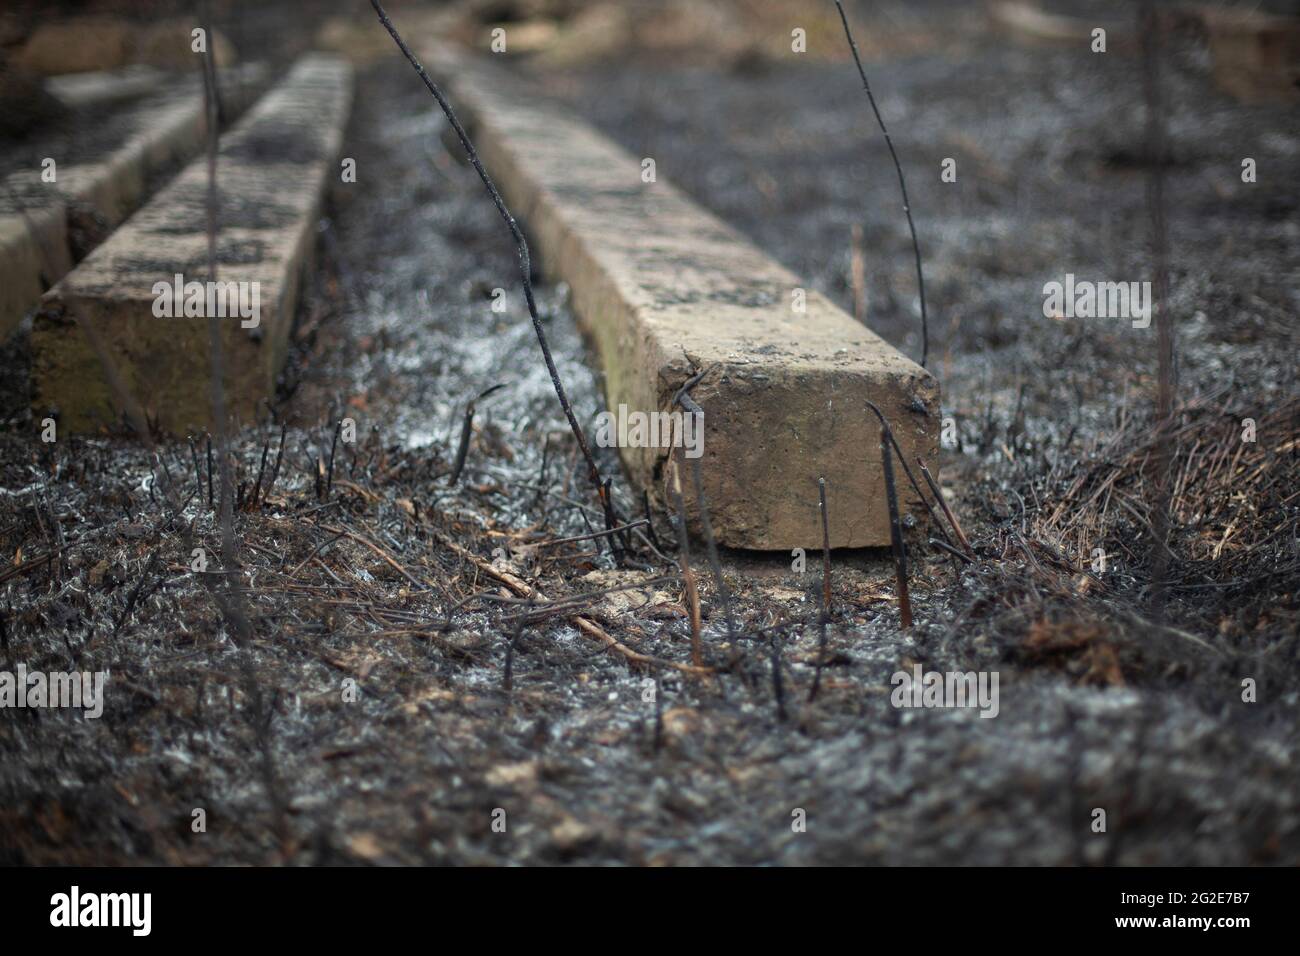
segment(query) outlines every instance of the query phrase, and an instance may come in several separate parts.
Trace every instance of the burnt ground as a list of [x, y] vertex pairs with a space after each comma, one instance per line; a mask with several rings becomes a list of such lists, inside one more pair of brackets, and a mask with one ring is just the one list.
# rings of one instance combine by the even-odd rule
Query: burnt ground
[[[833, 610], [818, 697], [808, 700], [818, 660], [819, 555], [797, 574], [787, 556], [723, 555], [739, 635], [729, 638], [719, 591], [701, 566], [708, 676], [689, 673], [690, 629], [678, 579], [585, 602], [585, 630], [569, 609], [501, 602], [502, 580], [558, 597], [675, 575], [675, 565], [641, 540], [620, 569], [600, 543], [545, 544], [602, 527], [522, 306], [512, 246], [473, 174], [444, 149], [435, 106], [404, 65], [387, 60], [363, 73], [346, 151], [358, 159], [359, 183], [341, 189], [321, 230], [321, 265], [306, 294], [284, 390], [267, 421], [238, 435], [237, 592], [189, 569], [190, 531], [215, 559], [221, 535], [208, 501], [204, 438], [159, 446], [185, 507], [173, 515], [141, 444], [122, 435], [40, 444], [26, 408], [22, 338], [6, 349], [0, 545], [16, 566], [0, 572], [5, 668], [111, 670], [105, 714], [0, 710], [0, 860], [13, 863], [988, 863], [1250, 864], [1300, 861], [1295, 340], [1298, 148], [1293, 108], [1235, 103], [1213, 88], [1197, 38], [1177, 36], [1164, 70], [1170, 150], [1164, 159], [1179, 403], [1162, 452], [1154, 416], [1156, 334], [1115, 321], [1044, 318], [1042, 283], [1064, 277], [1150, 279], [1139, 60], [1012, 44], [963, 6], [859, 16], [865, 34], [907, 34], [906, 55], [873, 54], [867, 66], [906, 168], [925, 256], [933, 367], [959, 435], [941, 470], [976, 557], [967, 563], [928, 546], [924, 517], [910, 530], [914, 627], [901, 633], [891, 562], [883, 552], [832, 555]], [[849, 61], [794, 63], [760, 57], [713, 65], [632, 58], [537, 76], [538, 92], [559, 97], [850, 310], [850, 228], [863, 227], [868, 322], [910, 355], [920, 351], [911, 252], [890, 166]], [[918, 663], [928, 670], [998, 671], [1000, 714], [891, 707], [889, 675]], [[599, 384], [559, 287], [539, 286], [539, 306], [566, 385], [585, 422], [600, 411]], [[506, 387], [479, 403], [464, 475], [450, 484], [466, 402], [498, 382]], [[1171, 492], [1172, 533], [1162, 572], [1151, 543], [1161, 477]], [[335, 421], [356, 420], [356, 444], [339, 443], [329, 471]], [[674, 554], [667, 515], [654, 515], [660, 552]], [[641, 510], [620, 475], [614, 483], [623, 514]], [[1240, 182], [1241, 157], [1257, 159], [1259, 183]], [[957, 158], [958, 182], [940, 183], [939, 162]], [[1096, 807], [1108, 810], [1108, 833], [1090, 832]], [[489, 309], [495, 287], [508, 290], [506, 313]], [[1106, 572], [1089, 572], [1095, 547], [1109, 555]], [[1258, 421], [1257, 442], [1240, 441], [1246, 417]], [[192, 833], [191, 813], [206, 809], [207, 833]], [[1257, 702], [1242, 702], [1242, 679], [1257, 682]], [[807, 811], [807, 832], [791, 831], [794, 809]], [[636, 663], [598, 635], [654, 660]]]

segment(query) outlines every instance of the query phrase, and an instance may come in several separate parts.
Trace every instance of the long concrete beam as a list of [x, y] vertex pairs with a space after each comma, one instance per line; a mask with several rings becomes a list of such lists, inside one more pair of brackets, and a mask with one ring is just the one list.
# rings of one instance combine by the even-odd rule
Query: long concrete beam
[[[153, 180], [185, 163], [201, 149], [204, 131], [203, 94], [197, 79], [189, 78], [175, 90], [159, 92], [109, 115], [74, 157], [52, 149], [53, 179], [47, 181], [44, 166], [9, 173], [0, 184], [0, 340], [12, 332], [26, 313], [37, 305], [42, 294], [71, 269], [80, 249], [74, 249], [69, 230], [78, 233], [80, 244], [94, 245], [141, 205]], [[222, 102], [229, 114], [237, 115], [264, 89], [269, 71], [259, 63], [221, 71]]]
[[[818, 478], [826, 478], [832, 547], [883, 546], [891, 540], [880, 458], [880, 429], [865, 403], [874, 402], [888, 418], [912, 466], [918, 454], [934, 469], [938, 466], [939, 388], [932, 376], [668, 183], [672, 170], [658, 166], [654, 182], [643, 182], [642, 158], [631, 156], [570, 113], [537, 97], [526, 83], [500, 68], [432, 41], [418, 45], [427, 68], [445, 82], [453, 105], [469, 120], [481, 158], [530, 234], [546, 273], [569, 283], [573, 306], [601, 361], [609, 411], [669, 412], [674, 394], [695, 369], [712, 369], [691, 392], [704, 411], [702, 474], [712, 527], [723, 545], [756, 549], [821, 548]], [[665, 493], [667, 448], [621, 447], [622, 458], [635, 481]], [[697, 520], [690, 459], [681, 459], [681, 478], [689, 515]], [[903, 506], [920, 506], [896, 464]]]
[[[163, 430], [175, 434], [210, 426], [208, 312], [221, 310], [227, 406], [240, 421], [252, 421], [259, 402], [271, 394], [285, 353], [302, 271], [313, 257], [316, 222], [329, 176], [338, 176], [336, 161], [351, 103], [353, 71], [340, 57], [308, 55], [221, 140], [217, 166], [219, 201], [217, 259], [222, 298], [192, 297], [188, 283], [207, 283], [207, 162], [196, 160], [44, 296], [32, 328], [33, 409], [38, 419], [54, 411], [64, 429], [87, 432], [116, 424], [126, 409], [91, 342], [77, 323], [89, 324], [137, 408]], [[159, 289], [174, 286], [181, 275], [180, 315], [174, 299]], [[232, 306], [231, 290], [240, 295], [244, 311]]]

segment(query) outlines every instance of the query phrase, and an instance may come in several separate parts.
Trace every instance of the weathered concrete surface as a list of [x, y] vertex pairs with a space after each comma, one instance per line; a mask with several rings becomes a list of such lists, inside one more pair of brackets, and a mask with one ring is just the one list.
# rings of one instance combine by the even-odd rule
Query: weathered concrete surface
[[[206, 316], [159, 317], [154, 314], [155, 284], [182, 275], [184, 281], [207, 282], [206, 159], [200, 157], [46, 295], [33, 327], [33, 408], [42, 415], [54, 409], [64, 429], [87, 431], [117, 422], [124, 410], [86, 336], [77, 328], [76, 319], [93, 324], [133, 399], [162, 430], [177, 434], [210, 425], [208, 322]], [[337, 174], [336, 160], [351, 102], [352, 69], [338, 57], [308, 56], [221, 141], [218, 163], [218, 282], [257, 283], [260, 312], [255, 327], [245, 328], [239, 315], [222, 318], [228, 408], [238, 419], [251, 420], [259, 402], [272, 392], [294, 314], [300, 270], [311, 260], [316, 223], [327, 177]]]
[[[72, 267], [67, 231], [66, 209], [62, 200], [51, 201], [49, 195], [11, 177], [0, 197], [0, 339], [4, 339], [19, 323], [26, 312], [38, 302], [43, 292]], [[30, 179], [39, 180], [39, 174], [33, 174]]]
[[[76, 232], [78, 247], [95, 245], [143, 202], [151, 181], [195, 155], [203, 143], [204, 124], [201, 86], [191, 77], [177, 90], [161, 92], [109, 117], [71, 157], [56, 148], [49, 151], [56, 164], [55, 182], [44, 182], [40, 166], [9, 173], [0, 186], [0, 340], [8, 335], [53, 283], [66, 274], [84, 248], [74, 249], [70, 233]], [[223, 103], [232, 116], [241, 113], [265, 87], [268, 70], [260, 64], [251, 64], [220, 74]]]
[[[821, 548], [817, 479], [826, 477], [832, 547], [882, 546], [890, 541], [879, 449], [880, 431], [865, 402], [874, 402], [889, 419], [910, 462], [920, 455], [937, 467], [939, 392], [935, 379], [788, 271], [665, 182], [672, 170], [657, 169], [657, 183], [642, 182], [642, 164], [564, 110], [537, 100], [517, 78], [438, 44], [422, 46], [428, 67], [447, 81], [451, 101], [472, 121], [476, 147], [515, 212], [525, 220], [546, 271], [570, 284], [574, 308], [594, 344], [604, 370], [607, 406], [647, 412], [665, 410], [693, 368], [712, 369], [692, 391], [705, 413], [703, 476], [713, 529], [724, 545], [753, 549]], [[624, 462], [637, 482], [664, 491], [666, 449], [622, 448]], [[682, 460], [688, 510], [694, 515], [690, 462]], [[914, 494], [896, 465], [904, 503], [914, 503]], [[794, 308], [799, 294], [807, 295], [805, 312]]]

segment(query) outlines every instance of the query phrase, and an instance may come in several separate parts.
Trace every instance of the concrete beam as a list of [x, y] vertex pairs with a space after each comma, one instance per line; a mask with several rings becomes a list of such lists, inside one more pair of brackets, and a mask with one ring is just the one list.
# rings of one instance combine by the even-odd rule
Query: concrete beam
[[[117, 423], [125, 409], [76, 319], [92, 324], [132, 398], [162, 430], [175, 434], [210, 426], [207, 304], [200, 315], [161, 317], [155, 314], [157, 283], [208, 281], [206, 217], [207, 163], [200, 157], [45, 295], [33, 326], [33, 406], [38, 418], [55, 409], [64, 430], [90, 431]], [[257, 315], [228, 314], [221, 319], [225, 358], [227, 405], [239, 420], [252, 420], [259, 402], [271, 394], [284, 356], [296, 304], [300, 272], [311, 261], [320, 206], [329, 177], [339, 175], [336, 162], [351, 102], [352, 70], [341, 58], [308, 55], [221, 141], [218, 162], [218, 282], [241, 284], [249, 306], [256, 288]]]
[[[0, 340], [7, 338], [18, 326], [25, 314], [38, 303], [43, 292], [67, 272], [72, 265], [68, 236], [66, 206], [61, 199], [44, 190], [33, 189], [31, 184], [11, 176], [0, 194]], [[39, 179], [39, 172], [34, 174], [23, 179]]]
[[[756, 549], [821, 548], [817, 480], [826, 477], [832, 547], [884, 546], [890, 541], [876, 421], [865, 405], [870, 400], [885, 413], [910, 460], [922, 455], [933, 470], [938, 466], [939, 391], [936, 379], [668, 183], [672, 170], [658, 167], [654, 183], [643, 182], [641, 158], [630, 155], [565, 110], [539, 99], [526, 83], [477, 58], [426, 41], [420, 48], [428, 68], [446, 83], [452, 105], [468, 119], [482, 159], [527, 229], [546, 273], [570, 284], [573, 306], [602, 364], [608, 408], [648, 413], [668, 410], [675, 392], [697, 367], [713, 369], [692, 391], [705, 413], [703, 476], [713, 529], [723, 545]], [[623, 460], [634, 480], [664, 493], [666, 448], [621, 448]], [[682, 482], [691, 516], [696, 517], [689, 460], [683, 460]], [[904, 506], [920, 505], [896, 465]]]
[[[0, 340], [8, 336], [39, 300], [42, 293], [69, 271], [83, 248], [73, 249], [70, 232], [75, 232], [83, 246], [94, 246], [141, 204], [154, 180], [193, 157], [202, 146], [204, 130], [202, 92], [197, 80], [189, 79], [177, 90], [159, 93], [106, 117], [88, 146], [72, 157], [52, 148], [50, 158], [55, 159], [55, 181], [45, 182], [41, 167], [9, 173], [0, 186]], [[269, 70], [258, 63], [222, 71], [220, 82], [227, 111], [236, 116], [265, 88]]]

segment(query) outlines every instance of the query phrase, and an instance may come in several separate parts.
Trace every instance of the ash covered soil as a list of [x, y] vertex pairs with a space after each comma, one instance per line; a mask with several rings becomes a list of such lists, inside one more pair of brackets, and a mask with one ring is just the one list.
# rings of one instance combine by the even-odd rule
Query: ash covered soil
[[[666, 514], [653, 515], [658, 549], [640, 537], [620, 568], [600, 538], [553, 544], [603, 527], [523, 307], [512, 245], [473, 173], [442, 146], [442, 116], [406, 65], [388, 60], [363, 72], [345, 153], [357, 158], [358, 184], [340, 190], [321, 229], [321, 268], [309, 283], [284, 388], [266, 421], [237, 435], [236, 591], [189, 569], [191, 536], [218, 560], [220, 532], [207, 492], [206, 441], [161, 443], [159, 464], [128, 436], [41, 442], [25, 408], [23, 340], [8, 345], [0, 503], [4, 669], [111, 670], [102, 718], [51, 710], [0, 710], [0, 861], [11, 863], [1236, 864], [1300, 862], [1300, 645], [1297, 638], [1296, 191], [1300, 162], [1293, 109], [1235, 104], [1213, 88], [1196, 38], [1174, 37], [1165, 70], [1170, 154], [1164, 157], [1179, 405], [1162, 454], [1154, 425], [1155, 333], [1112, 320], [1045, 319], [1042, 283], [1064, 277], [1151, 279], [1138, 60], [1016, 45], [959, 7], [857, 20], [863, 33], [907, 35], [906, 55], [874, 54], [866, 65], [907, 171], [926, 263], [932, 357], [959, 440], [945, 451], [941, 479], [975, 549], [968, 563], [927, 545], [938, 534], [919, 513], [909, 532], [915, 626], [901, 632], [891, 562], [879, 551], [832, 555], [833, 616], [819, 652], [820, 556], [722, 555], [739, 634], [729, 639], [720, 595], [696, 541], [708, 676], [690, 672], [690, 632]], [[920, 343], [911, 250], [893, 173], [851, 63], [753, 59], [706, 67], [636, 60], [535, 75], [539, 93], [559, 97], [851, 311], [850, 227], [862, 226], [869, 324], [912, 356]], [[891, 706], [891, 674], [912, 669], [998, 672], [999, 713]], [[601, 387], [559, 287], [538, 287], [542, 319], [578, 416], [590, 428]], [[1171, 490], [1172, 533], [1160, 590], [1150, 542], [1159, 478]], [[464, 475], [450, 484], [467, 401], [499, 382], [506, 387], [479, 402]], [[501, 600], [522, 583], [552, 599], [587, 593], [581, 605], [549, 609]], [[642, 505], [605, 452], [622, 515], [640, 516]], [[165, 466], [186, 502], [175, 515], [158, 487]], [[357, 421], [356, 443], [333, 443], [336, 420]], [[942, 158], [957, 158], [957, 183], [939, 182]], [[1245, 155], [1257, 159], [1259, 183], [1240, 182]], [[1257, 442], [1240, 441], [1245, 417], [1257, 420]], [[1093, 833], [1094, 807], [1107, 810], [1107, 833]], [[493, 289], [506, 289], [506, 312], [491, 311]], [[1090, 570], [1095, 548], [1109, 555], [1105, 572]]]

